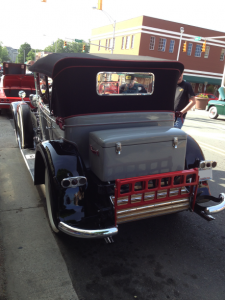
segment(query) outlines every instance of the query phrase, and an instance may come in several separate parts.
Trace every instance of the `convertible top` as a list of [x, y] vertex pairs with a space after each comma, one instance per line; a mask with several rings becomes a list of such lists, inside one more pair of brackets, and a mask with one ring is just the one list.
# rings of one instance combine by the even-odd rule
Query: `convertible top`
[[154, 67], [155, 66], [163, 68], [169, 68], [178, 69], [182, 74], [184, 67], [181, 63], [174, 61], [170, 61], [148, 56], [125, 55], [111, 54], [95, 54], [73, 53], [54, 53], [46, 56], [40, 59], [36, 62], [29, 68], [30, 71], [35, 72], [42, 73], [52, 78], [56, 77], [58, 73], [66, 68], [74, 66], [83, 65], [83, 66], [91, 64], [91, 60], [93, 61], [95, 66], [102, 61], [103, 65], [107, 61], [115, 62], [122, 65], [129, 63], [130, 67], [138, 64], [139, 66], [142, 61], [146, 65], [150, 67]]
[[[81, 114], [127, 111], [174, 110], [174, 100], [177, 81], [184, 68], [182, 63], [174, 61], [167, 61], [155, 58], [144, 56], [105, 54], [105, 55], [77, 53], [63, 54], [55, 53], [40, 59], [29, 68], [30, 71], [35, 72], [42, 73], [53, 79], [53, 89], [51, 106], [55, 116], [64, 117]], [[154, 91], [152, 95], [143, 96], [139, 95], [123, 96], [125, 97], [114, 96], [98, 95], [96, 91], [96, 80], [98, 72], [152, 72], [155, 76]]]

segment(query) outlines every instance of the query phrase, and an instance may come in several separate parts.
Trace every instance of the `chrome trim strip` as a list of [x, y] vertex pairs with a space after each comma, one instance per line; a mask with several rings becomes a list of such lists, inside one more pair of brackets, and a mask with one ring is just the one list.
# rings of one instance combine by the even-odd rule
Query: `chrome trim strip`
[[68, 225], [63, 222], [60, 222], [58, 226], [58, 229], [63, 232], [74, 237], [83, 238], [104, 238], [112, 236], [118, 233], [118, 228], [116, 227], [109, 228], [103, 229], [90, 230], [86, 230], [78, 228], [73, 227]]
[[220, 212], [225, 209], [225, 193], [222, 193], [218, 196], [221, 197], [222, 202], [217, 205], [205, 208], [204, 211], [207, 214], [211, 214]]
[[148, 120], [144, 121], [131, 121], [123, 122], [107, 123], [103, 123], [87, 124], [70, 125], [64, 125], [64, 127], [69, 127], [67, 128], [74, 127], [84, 127], [96, 125], [95, 126], [109, 125], [113, 125], [128, 124], [144, 123], [159, 122], [157, 123], [164, 122], [168, 122], [173, 121], [173, 119], [169, 119], [167, 120], [154, 120], [146, 121]]
[[[14, 101], [12, 102], [4, 102], [6, 103], [1, 102], [0, 105], [6, 105], [10, 106], [11, 104], [12, 103], [17, 102], [19, 101]], [[30, 103], [30, 101], [24, 101], [23, 99], [23, 103], [24, 102]]]

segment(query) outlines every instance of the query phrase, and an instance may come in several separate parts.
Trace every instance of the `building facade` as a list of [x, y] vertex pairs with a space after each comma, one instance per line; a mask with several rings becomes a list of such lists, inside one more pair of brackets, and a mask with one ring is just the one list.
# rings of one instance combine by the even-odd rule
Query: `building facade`
[[[136, 18], [116, 23], [114, 38], [113, 44], [113, 26], [111, 25], [98, 28], [92, 30], [91, 44], [95, 44], [90, 46], [90, 53], [111, 53], [111, 47], [113, 47], [113, 53], [118, 54], [137, 55], [155, 57], [162, 59], [171, 60], [178, 60], [184, 64], [185, 68], [184, 75], [184, 79], [190, 82], [195, 92], [204, 92], [209, 85], [213, 86], [215, 95], [217, 90], [221, 85], [224, 71], [225, 53], [225, 38], [213, 39], [209, 37], [225, 36], [225, 33], [217, 31], [183, 24], [154, 18], [145, 16], [141, 16]], [[206, 49], [205, 53], [201, 53], [201, 47], [206, 37]], [[186, 40], [187, 51], [183, 52], [183, 45]], [[195, 40], [196, 37], [201, 37], [200, 41]], [[184, 32], [180, 33], [183, 26]]]

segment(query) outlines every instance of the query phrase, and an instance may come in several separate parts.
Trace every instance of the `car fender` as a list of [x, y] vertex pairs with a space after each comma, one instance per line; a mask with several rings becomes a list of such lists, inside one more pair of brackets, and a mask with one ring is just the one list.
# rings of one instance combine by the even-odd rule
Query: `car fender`
[[66, 142], [62, 140], [58, 140], [54, 141], [45, 141], [38, 144], [36, 148], [34, 172], [34, 185], [45, 184], [45, 168], [47, 167], [52, 187], [55, 191], [56, 198], [55, 200], [59, 219], [62, 221], [79, 222], [84, 216], [83, 201], [88, 184], [80, 187], [70, 188], [65, 188], [60, 184], [64, 178], [80, 176], [86, 177], [85, 167], [74, 144]]
[[[185, 165], [185, 169], [189, 169], [199, 167], [199, 161], [205, 160], [205, 157], [203, 152], [201, 148], [195, 139], [189, 135], [187, 135], [187, 143], [186, 152]], [[197, 193], [197, 194], [202, 196], [205, 195], [211, 195], [207, 180], [203, 183], [200, 183], [199, 186]]]
[[12, 102], [10, 105], [10, 109], [12, 113], [14, 121], [15, 129], [16, 131], [17, 129], [17, 125], [18, 127], [17, 122], [17, 113], [18, 105], [21, 104], [21, 101], [17, 101], [19, 102]]

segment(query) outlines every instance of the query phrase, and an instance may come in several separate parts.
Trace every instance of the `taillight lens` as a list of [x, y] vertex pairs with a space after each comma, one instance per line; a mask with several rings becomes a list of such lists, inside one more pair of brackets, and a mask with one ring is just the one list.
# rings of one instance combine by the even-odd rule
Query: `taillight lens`
[[76, 187], [85, 185], [87, 182], [87, 178], [82, 176], [78, 176], [76, 177], [72, 177], [66, 178], [61, 181], [61, 184], [63, 188], [70, 188], [68, 187], [74, 188]]
[[217, 165], [217, 162], [215, 161], [212, 162], [212, 166], [214, 169]]

